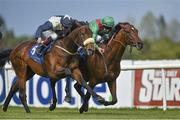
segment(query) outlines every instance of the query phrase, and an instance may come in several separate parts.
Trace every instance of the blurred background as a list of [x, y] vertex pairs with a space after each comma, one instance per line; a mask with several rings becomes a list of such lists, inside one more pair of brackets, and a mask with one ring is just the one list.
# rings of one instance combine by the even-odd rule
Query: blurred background
[[175, 59], [180, 59], [180, 0], [116, 0], [0, 0], [0, 49], [12, 48], [13, 47], [21, 42], [28, 40], [34, 40], [34, 36], [35, 32], [39, 25], [43, 24], [50, 16], [55, 15], [62, 15], [67, 14], [76, 19], [83, 21], [89, 21], [106, 16], [111, 16], [115, 18], [116, 23], [121, 22], [129, 22], [139, 29], [139, 33], [144, 42], [144, 46], [143, 51], [139, 52], [134, 49], [131, 54], [128, 47], [123, 57], [124, 59], [141, 60]]

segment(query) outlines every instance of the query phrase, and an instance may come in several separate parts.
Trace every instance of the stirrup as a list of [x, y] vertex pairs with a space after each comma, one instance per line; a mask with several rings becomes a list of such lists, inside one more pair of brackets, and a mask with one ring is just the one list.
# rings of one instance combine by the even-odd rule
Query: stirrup
[[44, 49], [43, 45], [39, 45], [41, 46], [37, 47], [35, 52], [39, 55], [42, 55], [42, 50]]

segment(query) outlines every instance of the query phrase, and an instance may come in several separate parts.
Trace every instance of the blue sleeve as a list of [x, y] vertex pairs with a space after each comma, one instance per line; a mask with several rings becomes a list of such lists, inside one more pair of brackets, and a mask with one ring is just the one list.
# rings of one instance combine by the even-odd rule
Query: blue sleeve
[[41, 37], [43, 31], [49, 30], [53, 28], [53, 26], [51, 22], [48, 21], [46, 22], [42, 25], [39, 26], [35, 34], [35, 38], [37, 39], [37, 38]]

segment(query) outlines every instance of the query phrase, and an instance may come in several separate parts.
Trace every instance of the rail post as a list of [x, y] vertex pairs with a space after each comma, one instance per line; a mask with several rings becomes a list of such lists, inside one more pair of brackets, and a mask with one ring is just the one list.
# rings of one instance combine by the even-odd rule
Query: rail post
[[163, 96], [163, 111], [166, 111], [167, 107], [166, 93], [166, 81], [165, 77], [166, 73], [165, 75], [165, 71], [162, 67], [161, 71], [162, 73], [162, 84], [163, 94], [162, 92]]

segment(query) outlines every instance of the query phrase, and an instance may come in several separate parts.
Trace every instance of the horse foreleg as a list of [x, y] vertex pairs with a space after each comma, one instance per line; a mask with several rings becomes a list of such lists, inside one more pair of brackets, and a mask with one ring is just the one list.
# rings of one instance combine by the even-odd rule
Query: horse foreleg
[[83, 92], [81, 90], [82, 87], [77, 81], [74, 85], [74, 87], [83, 100], [85, 100], [85, 96]]
[[108, 82], [108, 86], [111, 94], [112, 96], [112, 101], [108, 102], [110, 101], [106, 101], [104, 104], [105, 106], [112, 105], [116, 104], [117, 102], [116, 88], [116, 80], [115, 80]]
[[68, 68], [61, 67], [59, 68], [56, 70], [55, 69], [55, 73], [59, 75], [60, 76], [64, 75], [65, 77], [66, 75], [66, 84], [65, 89], [66, 95], [64, 101], [69, 102], [67, 103], [71, 103], [72, 99], [71, 101], [72, 98], [70, 92], [70, 86], [71, 74], [71, 70]]
[[50, 82], [51, 80], [51, 86], [53, 98], [53, 102], [52, 100], [53, 103], [50, 105], [49, 110], [52, 111], [56, 108], [57, 98], [56, 98], [55, 85], [56, 82], [51, 79]]
[[18, 90], [18, 86], [19, 80], [17, 80], [11, 87], [11, 88], [7, 97], [4, 103], [2, 108], [4, 112], [6, 112], [11, 99], [13, 96]]
[[[83, 100], [83, 104], [79, 110], [80, 113], [87, 112], [88, 110], [88, 102], [90, 98], [91, 95], [88, 91], [85, 96], [84, 94], [81, 90], [82, 86], [80, 84], [79, 85], [77, 81], [74, 85], [74, 87], [79, 94]], [[92, 86], [91, 88], [93, 88]]]
[[69, 76], [67, 77], [66, 78], [66, 84], [65, 89], [66, 95], [64, 99], [64, 101], [68, 102], [69, 103], [73, 102], [72, 101], [72, 98], [70, 92], [70, 85], [71, 77]]
[[27, 104], [26, 96], [27, 98], [26, 93], [26, 80], [24, 79], [20, 79], [19, 84], [19, 97], [21, 101], [21, 102], [23, 105], [27, 113], [30, 113], [30, 110]]
[[[87, 91], [85, 97], [84, 95], [84, 100], [83, 104], [79, 110], [80, 113], [87, 112], [88, 110], [88, 102], [91, 96], [92, 95], [88, 92]], [[94, 87], [96, 85], [91, 82], [93, 80], [90, 80], [89, 85], [93, 90]]]
[[82, 75], [79, 69], [77, 68], [75, 69], [74, 69], [72, 73], [72, 78], [73, 76], [76, 81], [77, 79], [77, 82], [81, 85], [86, 89], [87, 89], [87, 90], [99, 103], [104, 104], [105, 100], [104, 98], [103, 98], [99, 95], [94, 92], [91, 87], [88, 86], [86, 82], [82, 76]]

